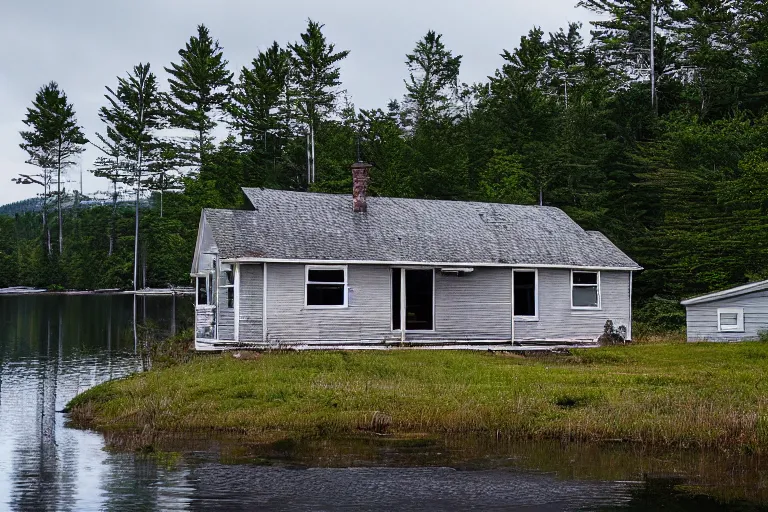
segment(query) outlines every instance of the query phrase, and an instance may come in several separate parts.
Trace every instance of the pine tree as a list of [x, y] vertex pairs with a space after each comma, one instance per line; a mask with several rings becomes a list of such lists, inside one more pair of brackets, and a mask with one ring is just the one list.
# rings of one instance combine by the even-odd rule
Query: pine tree
[[451, 115], [458, 96], [458, 78], [462, 56], [454, 56], [451, 51], [447, 50], [442, 40], [442, 35], [430, 30], [416, 45], [413, 52], [406, 55], [406, 63], [409, 73], [409, 78], [405, 82], [407, 93], [405, 99], [405, 106], [411, 126], [423, 121], [433, 121]]
[[754, 112], [761, 112], [768, 104], [766, 100], [768, 96], [768, 3], [762, 0], [739, 0], [738, 11], [740, 15], [738, 29], [747, 51], [746, 61], [747, 65], [747, 77], [746, 81], [745, 102]]
[[335, 109], [339, 92], [337, 88], [341, 85], [339, 62], [348, 56], [349, 50], [335, 52], [335, 45], [327, 42], [322, 30], [324, 26], [309, 19], [306, 31], [301, 36], [301, 43], [294, 43], [288, 46], [293, 53], [292, 60], [294, 85], [292, 94], [300, 119], [307, 127], [310, 140], [310, 165], [308, 171], [308, 183], [314, 182], [315, 132], [317, 125], [331, 112]]
[[429, 31], [416, 45], [412, 53], [406, 55], [406, 64], [409, 76], [405, 81], [406, 93], [400, 114], [409, 149], [405, 166], [413, 175], [411, 181], [417, 194], [422, 196], [449, 199], [462, 199], [466, 197], [468, 188], [468, 170], [465, 137], [466, 133], [456, 125], [460, 116], [458, 75], [462, 56], [456, 56], [442, 43], [442, 35]]
[[686, 82], [692, 85], [694, 99], [693, 110], [702, 118], [712, 115], [717, 118], [730, 113], [734, 107], [738, 107], [741, 99], [747, 76], [745, 65], [747, 61], [748, 48], [737, 27], [736, 0], [681, 0], [673, 29], [681, 51], [680, 62], [688, 70]]
[[654, 66], [653, 73], [658, 89], [660, 81], [671, 75], [677, 75], [686, 71], [680, 68], [677, 47], [670, 31], [677, 13], [677, 6], [675, 0], [579, 0], [578, 6], [586, 8], [606, 18], [591, 22], [595, 28], [592, 32], [593, 42], [602, 62], [615, 73], [616, 77], [622, 79], [624, 85], [629, 85], [640, 79], [647, 81], [651, 80], [651, 15], [653, 11], [654, 41]]
[[[83, 145], [88, 142], [76, 120], [74, 108], [56, 82], [50, 82], [39, 90], [33, 103], [33, 107], [28, 109], [24, 123], [33, 130], [20, 132], [23, 140], [21, 147], [27, 151], [35, 165], [51, 168], [56, 170], [58, 224], [59, 234], [58, 240], [59, 254], [63, 254], [63, 222], [61, 201], [62, 197], [62, 174], [73, 162], [69, 159], [84, 151]], [[39, 176], [35, 179], [28, 175], [22, 175], [17, 183], [34, 183], [46, 185], [53, 179], [49, 176]], [[50, 240], [48, 243], [50, 252]]]
[[547, 66], [549, 87], [558, 95], [562, 92], [566, 108], [568, 104], [568, 89], [577, 85], [581, 80], [581, 76], [584, 66], [584, 43], [579, 31], [581, 27], [581, 23], [570, 23], [566, 33], [562, 28], [557, 32], [549, 34], [549, 57]]
[[[290, 52], [274, 42], [267, 50], [262, 52], [253, 60], [250, 68], [244, 67], [241, 72], [239, 81], [233, 92], [231, 109], [233, 127], [239, 131], [243, 142], [249, 149], [253, 166], [258, 168], [258, 177], [248, 176], [248, 181], [250, 185], [278, 184], [282, 181], [278, 176], [277, 163], [282, 157], [282, 146], [290, 135], [290, 119], [286, 117], [288, 113], [288, 82], [290, 70]], [[271, 177], [267, 177], [269, 172], [272, 168]]]
[[[95, 159], [95, 168], [91, 171], [95, 176], [107, 178], [110, 182], [112, 205], [110, 219], [109, 245], [108, 256], [112, 256], [116, 243], [116, 225], [117, 203], [119, 196], [118, 186], [129, 180], [129, 170], [125, 159], [123, 138], [110, 123], [109, 119], [116, 119], [121, 115], [113, 110], [111, 113], [107, 107], [102, 107], [98, 116], [107, 124], [105, 136], [98, 132], [96, 135], [100, 142], [96, 145], [103, 154]], [[109, 112], [108, 116], [105, 112]]]
[[228, 61], [223, 58], [222, 47], [210, 37], [208, 28], [201, 24], [197, 28], [197, 37], [193, 36], [178, 53], [181, 58], [180, 64], [172, 63], [170, 68], [164, 68], [172, 77], [169, 81], [171, 92], [169, 104], [171, 126], [192, 130], [197, 134], [192, 150], [196, 153], [196, 162], [203, 166], [205, 154], [211, 143], [211, 132], [217, 124], [217, 118], [224, 110], [228, 101], [233, 74], [226, 69]]
[[138, 64], [126, 78], [118, 77], [118, 85], [116, 89], [106, 88], [108, 92], [105, 96], [111, 106], [101, 108], [102, 119], [120, 136], [124, 153], [129, 162], [130, 177], [129, 182], [136, 187], [135, 206], [134, 259], [133, 284], [135, 291], [137, 287], [139, 248], [139, 209], [143, 174], [152, 158], [152, 153], [157, 147], [154, 131], [163, 125], [162, 95], [158, 91], [156, 76], [150, 72], [150, 64]]

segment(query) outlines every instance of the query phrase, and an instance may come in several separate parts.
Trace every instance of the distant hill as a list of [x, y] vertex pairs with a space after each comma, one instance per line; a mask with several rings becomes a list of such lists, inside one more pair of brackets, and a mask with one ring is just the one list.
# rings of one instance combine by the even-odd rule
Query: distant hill
[[[0, 215], [6, 215], [11, 216], [31, 212], [37, 212], [41, 211], [42, 205], [42, 199], [38, 197], [34, 197], [0, 206]], [[78, 205], [82, 208], [87, 208], [97, 206], [107, 206], [112, 204], [111, 198], [100, 198], [84, 196], [80, 196]], [[74, 196], [67, 195], [62, 200], [62, 208], [67, 209], [72, 208], [75, 204], [75, 200]], [[134, 204], [134, 199], [128, 197], [118, 200], [118, 205], [122, 206]], [[142, 207], [148, 207], [151, 203], [150, 199], [143, 198], [140, 203]], [[50, 211], [55, 210], [55, 199], [48, 203]]]
[[0, 206], [0, 215], [11, 215], [21, 214], [29, 212], [40, 212], [42, 205], [42, 199], [37, 197], [36, 197], [10, 203]]

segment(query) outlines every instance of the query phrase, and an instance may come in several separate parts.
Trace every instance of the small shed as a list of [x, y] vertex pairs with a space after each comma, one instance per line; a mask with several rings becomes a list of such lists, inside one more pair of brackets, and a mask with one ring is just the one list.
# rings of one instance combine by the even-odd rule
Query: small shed
[[687, 341], [737, 341], [758, 339], [762, 331], [768, 331], [768, 280], [736, 287], [681, 301], [682, 305], [686, 307]]

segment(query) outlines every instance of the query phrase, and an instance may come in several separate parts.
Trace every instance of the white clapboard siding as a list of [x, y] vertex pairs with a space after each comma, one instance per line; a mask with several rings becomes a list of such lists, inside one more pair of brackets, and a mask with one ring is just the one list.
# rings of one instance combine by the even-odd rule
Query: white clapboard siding
[[410, 340], [509, 340], [511, 333], [511, 271], [507, 268], [478, 268], [462, 276], [440, 274], [439, 270], [435, 272], [435, 332], [408, 332], [406, 338]]
[[[373, 344], [400, 340], [400, 334], [391, 330], [390, 267], [377, 265], [348, 265], [348, 308], [312, 309], [304, 307], [305, 272], [303, 264], [268, 264], [267, 341], [272, 344], [310, 343], [336, 345], [340, 343]], [[479, 268], [461, 277], [435, 273], [435, 332], [407, 333], [406, 341], [434, 341], [439, 342], [483, 340], [508, 340], [511, 333], [510, 302], [511, 268]], [[571, 310], [570, 301], [570, 271], [563, 269], [539, 269], [539, 321], [515, 320], [515, 336], [516, 340], [581, 339], [594, 339], [602, 333], [606, 320], [612, 320], [616, 326], [628, 326], [630, 314], [629, 272], [601, 272], [602, 309], [594, 311]], [[240, 277], [240, 340], [257, 341], [262, 339], [262, 265], [242, 265]]]
[[[692, 341], [702, 341], [706, 340], [719, 341], [733, 341], [757, 339], [761, 331], [768, 331], [768, 291], [763, 290], [742, 295], [704, 303], [690, 305], [686, 306], [687, 312], [687, 340]], [[744, 308], [744, 332], [718, 332], [718, 326], [717, 309], [722, 308], [735, 308]]]
[[263, 336], [262, 325], [263, 303], [262, 299], [263, 293], [263, 269], [261, 264], [240, 264], [240, 286], [239, 309], [240, 320], [239, 327], [239, 339], [242, 341], [262, 341]]
[[305, 342], [336, 344], [340, 342], [364, 343], [369, 342], [379, 343], [391, 338], [390, 325], [390, 284], [389, 269], [384, 266], [362, 265], [349, 265], [348, 270], [348, 307], [331, 309], [305, 309], [305, 266], [300, 264], [268, 264], [267, 293], [267, 329], [268, 341], [275, 344]]
[[570, 269], [539, 269], [539, 321], [515, 321], [515, 338], [522, 340], [547, 339], [590, 339], [599, 337], [602, 333], [607, 320], [611, 320], [616, 327], [623, 325], [629, 328], [630, 312], [630, 273], [625, 271], [601, 271], [601, 310], [572, 310], [571, 304]]

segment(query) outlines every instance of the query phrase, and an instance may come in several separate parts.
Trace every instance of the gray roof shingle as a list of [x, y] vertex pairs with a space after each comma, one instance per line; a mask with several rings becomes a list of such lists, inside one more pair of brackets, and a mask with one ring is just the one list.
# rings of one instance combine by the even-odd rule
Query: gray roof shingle
[[244, 191], [255, 210], [204, 210], [204, 216], [215, 238], [221, 259], [246, 258], [441, 263], [577, 266], [636, 269], [641, 268], [600, 233], [585, 231], [558, 208], [489, 203], [374, 197], [368, 197], [368, 213], [353, 213], [351, 195], [341, 195], [245, 188]]

